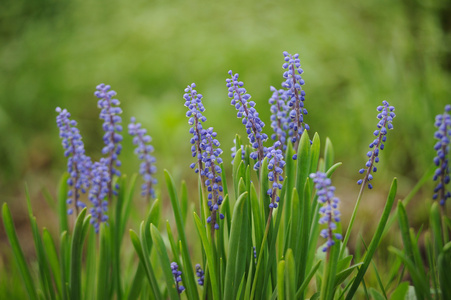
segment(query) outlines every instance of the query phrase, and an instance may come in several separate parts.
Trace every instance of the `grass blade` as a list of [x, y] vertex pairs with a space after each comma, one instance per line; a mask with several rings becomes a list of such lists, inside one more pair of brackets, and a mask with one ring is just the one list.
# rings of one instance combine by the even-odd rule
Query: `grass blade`
[[30, 271], [26, 263], [24, 255], [21, 247], [18, 240], [17, 233], [16, 233], [12, 217], [9, 209], [7, 203], [4, 203], [2, 207], [2, 216], [6, 234], [13, 251], [14, 257], [25, 285], [25, 287], [30, 298], [31, 299], [37, 299], [37, 295], [33, 280], [31, 276]]
[[179, 296], [174, 279], [171, 268], [171, 264], [162, 238], [157, 228], [151, 223], [150, 228], [153, 244], [158, 255], [159, 259], [166, 282], [168, 293], [171, 300], [179, 300]]
[[350, 289], [346, 297], [346, 300], [351, 300], [356, 292], [358, 287], [363, 279], [363, 277], [367, 269], [378, 246], [387, 221], [392, 207], [393, 205], [397, 190], [397, 180], [398, 179], [394, 178], [391, 186], [385, 207], [377, 228], [364, 259], [364, 264], [360, 267], [358, 272]]
[[[176, 223], [177, 231], [179, 235], [179, 238], [182, 244], [182, 255], [186, 257], [190, 257], [189, 256], [188, 244], [184, 228], [184, 224], [182, 214], [175, 187], [174, 182], [172, 177], [167, 170], [164, 170], [165, 178], [173, 210]], [[192, 266], [190, 260], [187, 260], [183, 272], [186, 272], [187, 277], [190, 282], [189, 285], [191, 286], [195, 286], [195, 277]], [[199, 298], [198, 294], [197, 289], [192, 290], [186, 290], [187, 295], [189, 300], [195, 300]]]

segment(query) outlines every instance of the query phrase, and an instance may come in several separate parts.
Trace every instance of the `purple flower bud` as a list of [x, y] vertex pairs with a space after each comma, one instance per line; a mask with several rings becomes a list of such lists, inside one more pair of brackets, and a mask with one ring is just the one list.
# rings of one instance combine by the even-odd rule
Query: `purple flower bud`
[[155, 166], [156, 159], [150, 154], [155, 150], [152, 146], [147, 143], [151, 143], [151, 137], [147, 134], [147, 130], [141, 127], [141, 123], [136, 123], [135, 124], [136, 120], [133, 116], [129, 125], [128, 126], [129, 133], [133, 138], [133, 144], [137, 146], [134, 152], [138, 157], [142, 161], [140, 165], [139, 173], [143, 178], [145, 183], [142, 185], [141, 192], [142, 197], [151, 198], [149, 197], [155, 198], [154, 186], [157, 182], [156, 178], [153, 177], [157, 170]]
[[317, 191], [318, 201], [323, 205], [319, 211], [322, 216], [319, 221], [320, 224], [327, 224], [327, 228], [322, 230], [320, 236], [327, 239], [326, 245], [323, 249], [324, 252], [328, 251], [329, 248], [335, 244], [335, 242], [333, 239], [333, 235], [337, 239], [341, 240], [342, 237], [340, 233], [333, 233], [334, 230], [336, 230], [337, 226], [335, 222], [340, 222], [340, 213], [338, 209], [339, 199], [334, 196], [335, 187], [331, 186], [331, 181], [326, 174], [321, 172], [309, 174], [315, 184], [315, 187]]
[[[374, 150], [367, 152], [368, 160], [365, 165], [367, 167], [365, 177], [356, 182], [360, 185], [365, 182], [365, 184], [373, 178], [371, 172], [376, 172], [377, 168], [373, 165], [379, 162], [379, 152], [384, 149], [384, 144], [382, 143], [386, 141], [386, 136], [388, 129], [393, 129], [392, 121], [395, 116], [394, 107], [389, 105], [387, 101], [383, 101], [383, 105], [377, 107], [377, 111], [380, 112], [377, 116], [379, 120], [377, 126], [378, 130], [375, 130], [373, 134], [377, 137], [375, 140], [369, 144], [369, 148]], [[358, 173], [363, 174], [365, 171], [365, 169], [360, 169]], [[368, 188], [372, 189], [372, 185], [368, 183]]]
[[436, 116], [435, 121], [435, 127], [437, 127], [437, 131], [435, 132], [434, 137], [439, 141], [435, 144], [434, 148], [438, 155], [434, 158], [434, 162], [437, 167], [434, 175], [433, 180], [438, 182], [434, 190], [433, 198], [434, 200], [438, 199], [440, 204], [440, 205], [444, 206], [447, 200], [451, 195], [449, 191], [447, 191], [446, 186], [450, 182], [449, 175], [449, 168], [448, 157], [450, 140], [449, 137], [451, 133], [451, 118], [449, 113], [451, 110], [451, 105], [446, 105], [444, 113]]

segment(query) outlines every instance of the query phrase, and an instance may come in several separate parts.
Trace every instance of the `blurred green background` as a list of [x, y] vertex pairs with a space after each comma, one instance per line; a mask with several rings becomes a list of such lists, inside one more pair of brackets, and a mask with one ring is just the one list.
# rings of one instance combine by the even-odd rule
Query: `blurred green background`
[[[237, 132], [245, 138], [245, 131], [228, 99], [225, 83], [228, 69], [238, 72], [266, 124], [265, 132], [270, 133], [269, 108], [270, 86], [280, 87], [282, 76], [283, 51], [300, 54], [305, 80], [307, 118], [312, 133], [318, 132], [323, 141], [330, 136], [335, 148], [336, 160], [344, 163], [333, 180], [344, 206], [352, 207], [358, 191], [355, 183], [359, 178], [358, 170], [365, 164], [367, 148], [376, 125], [376, 108], [384, 99], [396, 107], [396, 118], [374, 180], [375, 190], [367, 195], [370, 215], [373, 208], [381, 206], [392, 177], [397, 176], [400, 181], [400, 197], [406, 194], [432, 163], [434, 139], [434, 118], [451, 100], [451, 5], [449, 1], [430, 0], [420, 1], [331, 1], [155, 1], [133, 0], [66, 1], [52, 0], [28, 1], [2, 0], [0, 4], [0, 165], [1, 200], [16, 205], [17, 212], [24, 207], [24, 181], [29, 185], [35, 207], [49, 211], [40, 191], [45, 186], [54, 195], [56, 183], [66, 165], [55, 121], [57, 106], [67, 108], [78, 122], [88, 154], [97, 159], [103, 146], [101, 123], [93, 94], [96, 85], [103, 82], [111, 85], [122, 104], [124, 129], [132, 115], [146, 127], [153, 138], [161, 188], [165, 197], [161, 170], [168, 169], [179, 181], [182, 177], [192, 184], [197, 179], [189, 168], [191, 161], [188, 127], [183, 98], [183, 89], [194, 81], [203, 96], [208, 126], [214, 126], [224, 151], [225, 164], [229, 165], [233, 137]], [[123, 174], [137, 172], [139, 163], [133, 155], [131, 140], [124, 131]], [[420, 203], [431, 195], [432, 181], [416, 201]]]

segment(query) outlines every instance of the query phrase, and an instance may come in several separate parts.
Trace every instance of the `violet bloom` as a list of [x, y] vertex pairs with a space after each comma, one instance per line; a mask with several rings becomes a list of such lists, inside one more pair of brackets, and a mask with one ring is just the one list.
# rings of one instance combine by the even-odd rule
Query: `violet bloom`
[[271, 135], [271, 139], [275, 141], [279, 141], [281, 146], [283, 150], [286, 150], [288, 123], [288, 107], [286, 103], [287, 98], [284, 90], [278, 90], [273, 87], [270, 88], [273, 93], [272, 97], [269, 100], [271, 114], [271, 126], [275, 133]]
[[119, 115], [123, 112], [118, 106], [120, 103], [118, 99], [112, 99], [116, 94], [115, 90], [110, 90], [110, 85], [106, 85], [102, 83], [96, 87], [97, 90], [94, 94], [98, 99], [98, 106], [101, 110], [99, 117], [104, 120], [103, 129], [105, 132], [103, 138], [105, 146], [102, 150], [103, 155], [107, 155], [107, 164], [110, 175], [109, 190], [110, 196], [113, 192], [116, 196], [118, 187], [116, 184], [116, 190], [112, 190], [112, 180], [114, 175], [120, 176], [120, 172], [117, 168], [122, 164], [118, 158], [118, 156], [123, 148], [120, 143], [122, 140], [122, 135], [119, 133], [122, 132], [122, 126], [119, 124], [123, 121]]
[[206, 179], [205, 183], [208, 193], [208, 204], [211, 214], [207, 219], [207, 223], [210, 223], [214, 229], [219, 229], [218, 214], [220, 219], [224, 219], [224, 215], [218, 212], [223, 200], [223, 195], [222, 197], [223, 189], [221, 176], [222, 170], [219, 164], [222, 164], [222, 160], [220, 156], [223, 151], [219, 148], [220, 144], [218, 140], [216, 139], [217, 133], [213, 131], [212, 126], [206, 130], [203, 129], [201, 145], [202, 151], [202, 161], [205, 166], [204, 172]]
[[320, 172], [310, 174], [310, 177], [314, 180], [316, 191], [317, 189], [318, 202], [323, 205], [319, 211], [322, 216], [319, 221], [319, 224], [326, 224], [328, 228], [321, 230], [320, 236], [327, 239], [326, 245], [322, 248], [323, 252], [327, 252], [329, 248], [335, 244], [333, 237], [338, 240], [342, 240], [342, 236], [340, 233], [336, 233], [332, 232], [337, 228], [336, 222], [340, 222], [340, 213], [338, 209], [339, 199], [334, 196], [335, 187], [331, 186], [331, 180], [327, 178], [326, 173]]
[[157, 169], [155, 165], [156, 160], [154, 156], [152, 156], [154, 149], [149, 143], [152, 141], [151, 137], [147, 134], [147, 130], [141, 127], [141, 123], [136, 123], [136, 120], [133, 116], [129, 125], [128, 124], [129, 133], [133, 138], [133, 144], [137, 146], [134, 151], [138, 158], [142, 161], [140, 165], [139, 174], [143, 177], [144, 181], [141, 187], [141, 195], [150, 199], [150, 197], [155, 198], [154, 186], [157, 182], [156, 178], [154, 178], [154, 174], [156, 173]]
[[204, 272], [201, 267], [200, 264], [196, 264], [195, 269], [196, 267], [196, 275], [198, 278], [198, 280], [197, 281], [200, 286], [203, 286], [204, 284]]
[[100, 224], [107, 221], [108, 217], [106, 213], [108, 209], [108, 202], [106, 199], [109, 193], [108, 184], [110, 181], [110, 177], [108, 168], [106, 164], [107, 160], [103, 157], [99, 162], [95, 162], [92, 167], [91, 176], [91, 187], [88, 198], [91, 202], [93, 206], [90, 208], [91, 218], [90, 223], [94, 226], [96, 234], [99, 232]]
[[181, 284], [182, 279], [181, 276], [182, 272], [178, 270], [178, 265], [176, 262], [172, 262], [171, 264], [171, 268], [174, 279], [178, 293], [181, 294], [185, 289], [186, 288], [182, 285]]
[[245, 125], [247, 134], [252, 147], [256, 150], [250, 154], [251, 158], [257, 161], [254, 167], [255, 170], [259, 169], [262, 161], [266, 153], [266, 147], [263, 147], [263, 142], [267, 140], [267, 135], [261, 131], [265, 125], [260, 119], [258, 113], [255, 108], [255, 101], [249, 101], [251, 97], [242, 86], [244, 85], [242, 81], [238, 81], [238, 73], [233, 74], [231, 70], [228, 73], [232, 78], [226, 79], [228, 91], [228, 97], [232, 99], [231, 104], [238, 110], [237, 117], [242, 119], [242, 123]]
[[437, 131], [435, 132], [434, 137], [438, 140], [434, 147], [435, 151], [437, 152], [437, 156], [434, 158], [434, 162], [437, 167], [434, 175], [433, 180], [438, 182], [434, 190], [433, 200], [438, 200], [441, 206], [445, 205], [447, 199], [451, 197], [451, 193], [446, 189], [446, 185], [450, 182], [448, 157], [450, 140], [451, 132], [451, 118], [449, 113], [451, 110], [451, 105], [445, 105], [445, 112], [436, 116], [435, 123], [435, 127], [437, 127]]
[[308, 113], [304, 106], [305, 96], [305, 91], [301, 88], [305, 83], [301, 76], [303, 70], [300, 63], [299, 54], [292, 55], [285, 51], [283, 52], [285, 63], [281, 66], [286, 70], [283, 74], [285, 81], [282, 85], [286, 90], [287, 103], [290, 109], [289, 116], [289, 135], [296, 151], [302, 134], [304, 129], [309, 130], [309, 125], [304, 122], [304, 116]]
[[280, 145], [281, 145], [280, 141], [276, 141], [273, 146], [268, 149], [267, 156], [269, 160], [268, 165], [269, 172], [268, 174], [268, 178], [272, 185], [270, 189], [268, 189], [267, 193], [271, 198], [271, 202], [269, 205], [269, 209], [277, 208], [280, 198], [278, 194], [277, 196], [277, 191], [282, 189], [282, 182], [284, 179], [282, 175], [284, 166], [285, 166], [285, 162], [283, 156], [282, 150], [280, 150]]
[[359, 171], [360, 174], [366, 173], [363, 179], [358, 180], [357, 184], [361, 185], [363, 183], [368, 183], [368, 188], [372, 189], [372, 184], [368, 182], [373, 179], [372, 173], [376, 172], [377, 168], [374, 164], [379, 162], [379, 154], [384, 148], [384, 144], [386, 141], [386, 137], [388, 130], [393, 129], [392, 120], [396, 116], [394, 112], [395, 108], [393, 106], [389, 106], [388, 102], [384, 100], [382, 106], [378, 106], [377, 109], [378, 113], [377, 117], [379, 120], [377, 127], [378, 129], [373, 133], [376, 138], [369, 145], [370, 150], [367, 154], [368, 158], [369, 158], [365, 166], [367, 169], [362, 168]]
[[[56, 122], [59, 129], [59, 135], [62, 140], [62, 144], [65, 151], [64, 154], [68, 158], [67, 169], [69, 177], [67, 182], [70, 188], [68, 194], [67, 204], [70, 205], [74, 204], [77, 213], [79, 208], [84, 208], [86, 205], [79, 198], [81, 193], [85, 193], [87, 188], [89, 187], [89, 178], [91, 163], [90, 158], [85, 155], [84, 143], [77, 127], [77, 122], [70, 119], [70, 113], [65, 109], [57, 107], [55, 111], [59, 113], [56, 118]], [[73, 213], [73, 208], [69, 208], [67, 212], [69, 215]]]
[[202, 134], [204, 132], [203, 128], [202, 123], [206, 121], [206, 117], [201, 114], [205, 111], [205, 109], [202, 103], [202, 94], [198, 94], [194, 88], [196, 87], [195, 82], [190, 85], [186, 87], [184, 96], [185, 102], [184, 106], [188, 108], [186, 115], [189, 119], [188, 123], [192, 126], [189, 131], [193, 136], [190, 141], [191, 145], [191, 149], [192, 157], [196, 157], [197, 161], [193, 163], [189, 166], [196, 171], [197, 174], [199, 171], [201, 176], [204, 176], [202, 158], [202, 152], [201, 143], [204, 138]]

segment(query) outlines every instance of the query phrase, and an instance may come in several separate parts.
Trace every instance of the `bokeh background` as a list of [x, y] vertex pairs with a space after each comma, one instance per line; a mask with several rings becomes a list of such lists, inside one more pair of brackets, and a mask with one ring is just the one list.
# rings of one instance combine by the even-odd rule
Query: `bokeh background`
[[[28, 185], [39, 224], [51, 227], [53, 214], [43, 196], [43, 189], [54, 195], [57, 181], [65, 169], [66, 163], [55, 123], [55, 107], [67, 108], [78, 122], [88, 154], [97, 159], [103, 146], [101, 123], [93, 94], [96, 85], [103, 82], [111, 85], [121, 102], [124, 128], [132, 115], [146, 127], [153, 138], [162, 198], [166, 197], [162, 176], [162, 169], [168, 169], [178, 181], [183, 178], [194, 185], [196, 178], [189, 166], [191, 162], [188, 127], [183, 98], [183, 89], [194, 81], [203, 96], [208, 126], [214, 126], [222, 146], [225, 165], [229, 165], [233, 137], [237, 132], [245, 138], [245, 132], [227, 96], [225, 81], [229, 69], [239, 73], [253, 99], [269, 134], [269, 108], [270, 86], [281, 87], [283, 51], [300, 54], [305, 80], [307, 118], [312, 133], [318, 132], [323, 142], [328, 136], [334, 144], [336, 160], [344, 163], [333, 179], [345, 210], [351, 210], [357, 194], [358, 170], [365, 164], [367, 150], [377, 123], [376, 108], [384, 100], [395, 106], [397, 115], [374, 180], [375, 189], [367, 193], [360, 217], [367, 222], [382, 206], [391, 180], [395, 175], [399, 180], [399, 198], [403, 197], [432, 164], [434, 139], [434, 118], [451, 100], [451, 5], [449, 1], [432, 0], [306, 1], [235, 1], [187, 1], [113, 0], [81, 1], [43, 0], [39, 1], [1, 0], [0, 8], [0, 201], [10, 203], [19, 228], [23, 227], [22, 237], [26, 239], [29, 229], [25, 214], [24, 183]], [[425, 186], [409, 208], [418, 224], [427, 218], [424, 202], [430, 200], [432, 185], [432, 181]], [[131, 140], [124, 131], [123, 173], [137, 173], [139, 163], [133, 155]], [[7, 247], [2, 227], [0, 231], [1, 249]], [[142, 200], [136, 199], [136, 206], [145, 205]]]

